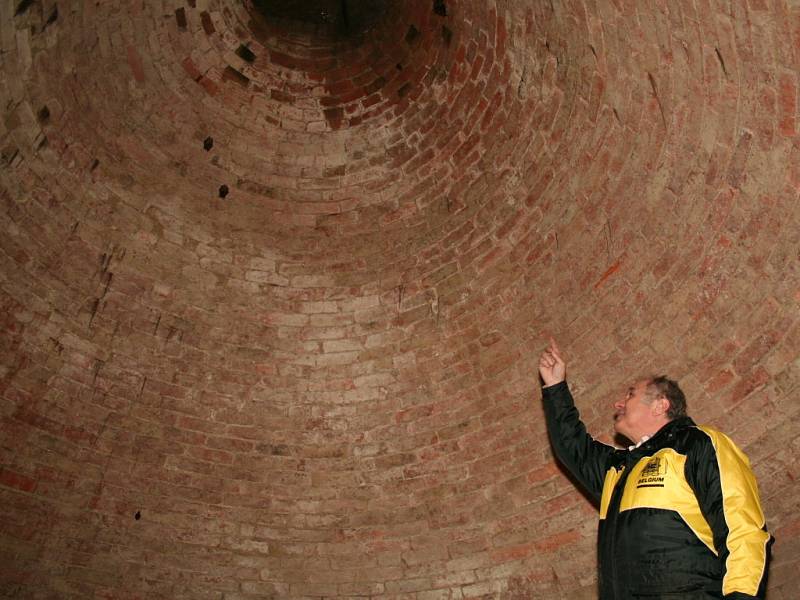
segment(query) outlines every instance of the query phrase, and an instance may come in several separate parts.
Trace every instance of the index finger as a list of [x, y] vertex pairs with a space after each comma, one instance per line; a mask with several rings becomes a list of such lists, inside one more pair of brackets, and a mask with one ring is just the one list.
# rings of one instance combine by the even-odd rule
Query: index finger
[[560, 350], [557, 345], [555, 339], [552, 337], [550, 337], [550, 345], [549, 349], [552, 354], [559, 360], [561, 360]]

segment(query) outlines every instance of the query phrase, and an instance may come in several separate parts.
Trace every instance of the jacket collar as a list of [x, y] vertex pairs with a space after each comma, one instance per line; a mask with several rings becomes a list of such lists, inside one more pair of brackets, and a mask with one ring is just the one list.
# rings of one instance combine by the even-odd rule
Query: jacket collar
[[683, 416], [672, 420], [661, 428], [651, 437], [631, 450], [630, 453], [645, 454], [655, 448], [661, 447], [666, 442], [673, 439], [678, 432], [686, 429], [695, 426], [694, 420], [687, 416]]

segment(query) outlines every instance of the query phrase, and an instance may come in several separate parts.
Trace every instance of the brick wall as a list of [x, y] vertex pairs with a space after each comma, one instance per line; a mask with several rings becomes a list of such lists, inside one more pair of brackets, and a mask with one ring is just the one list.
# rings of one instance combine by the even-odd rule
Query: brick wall
[[569, 358], [571, 382], [590, 430], [608, 439], [612, 400], [641, 372], [666, 372], [682, 381], [695, 419], [724, 429], [750, 454], [770, 525], [776, 536], [769, 600], [793, 599], [798, 558], [798, 422], [800, 415], [800, 136], [798, 130], [800, 7], [786, 0], [723, 3], [602, 1], [466, 0], [387, 2], [359, 28], [261, 15], [248, 0], [162, 0], [150, 2], [3, 0], [0, 4], [0, 227], [0, 588], [4, 597], [149, 599], [360, 598], [425, 600], [480, 598], [595, 598], [595, 510], [554, 463], [544, 431], [534, 365], [548, 335], [556, 335]]

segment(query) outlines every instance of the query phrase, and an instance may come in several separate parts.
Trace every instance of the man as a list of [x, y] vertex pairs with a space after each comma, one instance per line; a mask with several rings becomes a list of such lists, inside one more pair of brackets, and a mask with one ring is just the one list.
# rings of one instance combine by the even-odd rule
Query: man
[[676, 383], [664, 377], [644, 379], [629, 387], [626, 397], [614, 403], [614, 429], [634, 444], [623, 450], [600, 443], [587, 434], [566, 384], [566, 364], [553, 340], [539, 360], [539, 371], [543, 384], [543, 398], [548, 430], [556, 456], [600, 505], [598, 545], [600, 600], [700, 600], [713, 599], [740, 600], [763, 597], [770, 535], [766, 531], [757, 485], [746, 456], [727, 436], [713, 429], [696, 425], [686, 414], [685, 396]]

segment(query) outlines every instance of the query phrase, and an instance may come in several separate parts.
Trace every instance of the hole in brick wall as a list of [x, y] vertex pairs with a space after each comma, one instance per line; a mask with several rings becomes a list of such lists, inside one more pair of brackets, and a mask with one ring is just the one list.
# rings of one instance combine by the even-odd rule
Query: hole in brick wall
[[442, 30], [441, 32], [442, 38], [445, 44], [445, 45], [449, 46], [451, 42], [453, 33], [452, 32], [448, 27], [444, 26], [442, 26]]
[[236, 51], [237, 56], [238, 56], [244, 60], [249, 63], [253, 63], [256, 59], [256, 55], [245, 45], [240, 45]]
[[340, 4], [341, 8], [341, 24], [344, 30], [347, 31], [350, 29], [350, 21], [348, 9], [347, 0], [341, 0]]
[[412, 23], [409, 28], [405, 37], [406, 44], [411, 44], [420, 36], [420, 32]]
[[433, 5], [433, 9], [434, 13], [442, 17], [447, 16], [447, 8], [444, 0], [434, 0]]
[[50, 112], [48, 107], [45, 105], [37, 112], [37, 119], [40, 124], [44, 124], [48, 122], [50, 118]]
[[134, 519], [136, 520], [140, 520], [141, 518], [141, 513], [140, 511], [136, 511], [136, 512], [134, 515]]
[[289, 454], [289, 447], [284, 444], [279, 444], [271, 447], [270, 450], [271, 454], [277, 456], [285, 456]]
[[401, 63], [397, 63], [396, 65], [396, 69], [399, 70], [403, 70], [403, 65]]
[[187, 30], [187, 20], [185, 11], [186, 10], [182, 7], [175, 10], [175, 15], [178, 28], [183, 30]]
[[243, 87], [247, 87], [250, 81], [249, 77], [248, 77], [236, 69], [228, 65], [224, 70], [222, 74], [222, 79], [225, 81], [231, 81]]
[[99, 159], [94, 159], [90, 167], [90, 172], [92, 172], [98, 167], [100, 163]]
[[411, 83], [407, 82], [402, 86], [398, 89], [398, 96], [403, 97], [406, 95], [411, 88], [412, 87]]
[[267, 22], [282, 20], [289, 24], [294, 23], [319, 27], [346, 37], [356, 36], [367, 31], [382, 20], [393, 4], [401, 4], [392, 0], [250, 0], [247, 4], [251, 5], [254, 13]]
[[280, 102], [294, 103], [295, 97], [281, 90], [275, 89], [270, 89], [270, 96], [271, 98]]
[[209, 151], [213, 148], [214, 142], [213, 137], [209, 136], [204, 140], [203, 145], [204, 150]]
[[219, 196], [222, 200], [223, 199], [227, 197], [229, 193], [229, 189], [228, 186], [224, 184], [220, 186], [219, 191]]
[[46, 21], [45, 24], [45, 28], [50, 25], [54, 23], [58, 18], [59, 17], [58, 6], [56, 5], [53, 9], [50, 15]]
[[33, 0], [22, 0], [17, 6], [14, 15], [15, 17], [25, 13], [28, 9], [33, 4]]
[[339, 128], [342, 124], [344, 117], [344, 109], [341, 107], [333, 107], [335, 108], [324, 109], [323, 113], [329, 125], [334, 129]]
[[324, 177], [335, 177], [344, 176], [346, 173], [346, 165], [338, 165], [338, 166], [326, 168], [324, 172]]
[[211, 35], [215, 32], [215, 28], [209, 12], [205, 11], [201, 13], [201, 23], [204, 30], [207, 35]]
[[19, 151], [17, 147], [12, 145], [8, 145], [0, 153], [0, 162], [8, 165], [12, 164], [18, 155]]

